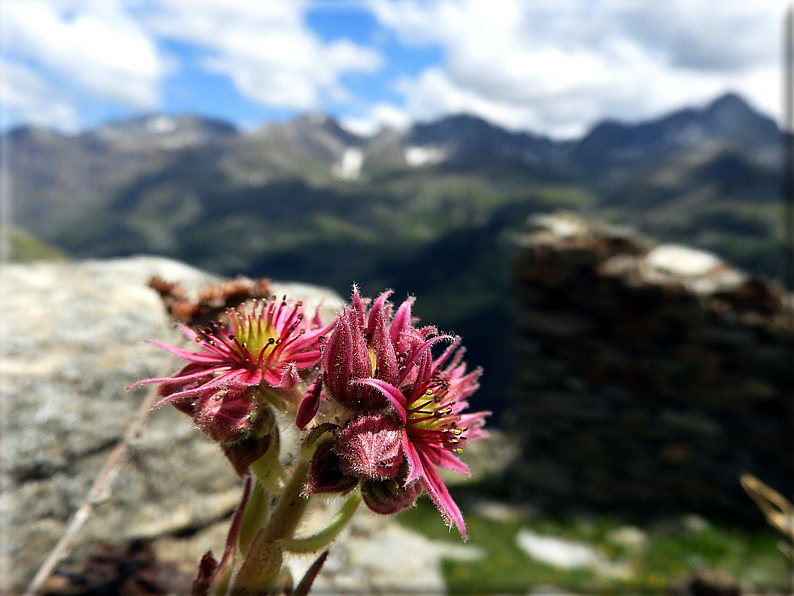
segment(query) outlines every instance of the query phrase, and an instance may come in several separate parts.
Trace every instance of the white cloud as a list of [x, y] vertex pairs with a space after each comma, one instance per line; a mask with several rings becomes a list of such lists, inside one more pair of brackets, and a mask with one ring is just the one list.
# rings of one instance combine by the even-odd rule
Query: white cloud
[[368, 5], [382, 26], [394, 32], [404, 43], [438, 45], [444, 53], [443, 64], [430, 67], [411, 79], [400, 80], [398, 88], [404, 97], [403, 113], [409, 118], [422, 120], [460, 111], [475, 114], [511, 129], [527, 129], [557, 136], [578, 136], [603, 117], [634, 120], [656, 116], [669, 110], [708, 101], [723, 92], [738, 91], [764, 110], [778, 114], [778, 62], [783, 5], [781, 0], [728, 0], [721, 2], [678, 0], [659, 2], [608, 0], [501, 0], [438, 0], [430, 3], [413, 0], [368, 0]]
[[211, 0], [166, 0], [149, 18], [152, 26], [163, 35], [191, 42], [202, 47], [211, 54], [202, 62], [206, 68], [229, 76], [241, 94], [264, 105], [305, 110], [320, 109], [324, 99], [343, 102], [351, 98], [340, 81], [342, 75], [351, 72], [373, 72], [381, 66], [382, 58], [375, 50], [343, 39], [325, 43], [309, 29], [303, 18], [307, 3], [297, 0], [260, 0], [255, 2], [236, 0], [221, 3]]
[[46, 82], [42, 77], [23, 65], [0, 57], [0, 103], [4, 112], [4, 121], [1, 125], [26, 123], [54, 129], [64, 132], [75, 132], [79, 126], [77, 115], [72, 105]]
[[55, 0], [4, 0], [3, 15], [7, 37], [7, 51], [33, 60], [39, 66], [97, 98], [105, 99], [140, 108], [153, 109], [159, 104], [159, 84], [166, 71], [165, 63], [157, 50], [154, 40], [124, 9], [119, 0], [92, 0], [85, 2], [68, 3]]

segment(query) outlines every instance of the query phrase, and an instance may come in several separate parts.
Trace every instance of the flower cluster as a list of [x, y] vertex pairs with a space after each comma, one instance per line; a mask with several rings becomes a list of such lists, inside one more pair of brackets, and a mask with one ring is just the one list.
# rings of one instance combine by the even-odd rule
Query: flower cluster
[[[433, 326], [417, 327], [411, 313], [413, 299], [404, 300], [395, 310], [386, 291], [372, 301], [363, 299], [355, 287], [350, 305], [342, 308], [333, 322], [323, 326], [318, 312], [307, 318], [302, 303], [274, 298], [226, 310], [227, 321], [195, 329], [182, 325], [183, 332], [199, 349], [194, 351], [152, 342], [188, 362], [172, 377], [148, 379], [131, 386], [156, 383], [160, 399], [154, 407], [169, 403], [192, 417], [199, 428], [220, 445], [238, 473], [246, 479], [246, 489], [220, 564], [208, 553], [202, 564], [195, 593], [222, 594], [230, 588], [265, 592], [286, 581], [282, 558], [285, 551], [309, 552], [326, 546], [349, 520], [361, 500], [375, 513], [391, 514], [411, 506], [425, 490], [450, 526], [455, 525], [466, 540], [466, 531], [461, 511], [450, 495], [437, 468], [445, 468], [468, 474], [467, 466], [457, 457], [466, 443], [487, 436], [482, 427], [488, 412], [465, 413], [468, 397], [478, 388], [481, 369], [467, 371], [459, 338], [441, 333]], [[294, 532], [312, 494], [346, 494], [347, 501], [329, 527], [310, 538], [294, 538]], [[303, 431], [299, 452], [292, 455], [288, 467], [281, 464], [278, 410]], [[242, 565], [234, 565], [235, 552], [243, 557]], [[323, 556], [312, 573], [318, 572]]]
[[[467, 373], [459, 338], [441, 334], [433, 327], [414, 328], [411, 316], [412, 299], [405, 300], [393, 315], [388, 292], [381, 294], [369, 308], [355, 290], [350, 306], [342, 309], [322, 357], [323, 373], [302, 404], [296, 421], [303, 429], [319, 410], [323, 397], [338, 408], [328, 407], [336, 422], [329, 426], [327, 414], [321, 420], [332, 437], [321, 443], [321, 455], [314, 460], [306, 492], [342, 492], [360, 482], [363, 498], [369, 508], [379, 513], [393, 513], [413, 504], [421, 490], [425, 489], [449, 525], [456, 525], [465, 539], [465, 525], [460, 511], [448, 491], [436, 468], [442, 467], [468, 474], [467, 466], [456, 457], [466, 442], [485, 437], [482, 428], [487, 411], [464, 415], [468, 397], [478, 388], [479, 369]], [[451, 343], [439, 357], [433, 359], [432, 346], [445, 341]]]

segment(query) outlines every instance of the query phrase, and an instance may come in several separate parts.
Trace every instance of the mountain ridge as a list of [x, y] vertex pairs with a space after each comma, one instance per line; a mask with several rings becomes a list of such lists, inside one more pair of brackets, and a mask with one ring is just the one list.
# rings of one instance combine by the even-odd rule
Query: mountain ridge
[[[577, 141], [559, 141], [525, 132], [510, 132], [471, 115], [452, 115], [430, 123], [418, 123], [405, 132], [385, 130], [370, 139], [354, 135], [329, 116], [316, 113], [253, 131], [239, 131], [227, 123], [194, 115], [171, 117], [152, 114], [115, 122], [72, 137], [31, 126], [10, 130], [12, 148], [9, 161], [14, 176], [16, 224], [71, 253], [79, 244], [85, 251], [95, 233], [77, 243], [74, 230], [102, 227], [95, 219], [102, 214], [125, 229], [165, 225], [197, 225], [220, 197], [246, 196], [249, 204], [277, 183], [331, 191], [334, 196], [378, 193], [391, 211], [404, 201], [426, 210], [433, 212], [460, 194], [471, 191], [481, 183], [439, 191], [417, 181], [473, 177], [503, 196], [542, 184], [579, 185], [601, 196], [596, 205], [630, 207], [649, 204], [642, 196], [684, 191], [682, 185], [658, 184], [665, 175], [684, 180], [692, 177], [692, 165], [681, 157], [691, 153], [710, 156], [695, 176], [728, 192], [734, 187], [719, 178], [731, 179], [730, 163], [740, 166], [736, 189], [753, 181], [774, 177], [779, 161], [781, 133], [773, 121], [755, 111], [739, 95], [727, 94], [702, 107], [679, 110], [658, 118], [634, 124], [603, 121]], [[394, 212], [398, 222], [415, 216]], [[420, 215], [410, 226], [422, 226]], [[313, 208], [325, 209], [312, 198]]]
[[[397, 133], [407, 144], [422, 145], [448, 141], [463, 132], [482, 136], [486, 134], [496, 135], [511, 145], [527, 145], [572, 146], [603, 135], [605, 131], [651, 131], [678, 126], [680, 128], [699, 119], [708, 121], [708, 132], [715, 133], [714, 129], [721, 121], [723, 134], [733, 127], [736, 133], [747, 136], [749, 127], [746, 122], [739, 128], [732, 125], [738, 120], [752, 120], [751, 124], [757, 125], [759, 132], [750, 136], [762, 142], [780, 131], [773, 119], [755, 110], [736, 93], [730, 92], [716, 98], [701, 108], [684, 108], [671, 111], [657, 117], [631, 122], [608, 118], [598, 121], [579, 138], [561, 140], [531, 131], [510, 131], [481, 117], [467, 113], [451, 114], [432, 121], [418, 121], [402, 133]], [[275, 130], [300, 130], [305, 134], [313, 129], [321, 129], [352, 146], [365, 146], [381, 135], [395, 133], [394, 129], [383, 128], [372, 136], [362, 136], [348, 130], [332, 116], [311, 111], [286, 122], [274, 122], [249, 131], [239, 129], [229, 121], [193, 113], [170, 115], [152, 113], [114, 120], [74, 135], [69, 135], [36, 125], [20, 125], [3, 132], [13, 140], [42, 134], [64, 138], [98, 138], [108, 140], [126, 137], [164, 136], [179, 130], [192, 128], [205, 133], [202, 140], [208, 141], [229, 136], [265, 136]], [[696, 140], [685, 136], [674, 139], [680, 143]]]

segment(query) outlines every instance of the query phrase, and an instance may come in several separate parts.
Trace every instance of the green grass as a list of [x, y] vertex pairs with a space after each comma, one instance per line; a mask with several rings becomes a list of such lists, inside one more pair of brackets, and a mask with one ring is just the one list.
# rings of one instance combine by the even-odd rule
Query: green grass
[[551, 185], [531, 187], [531, 191], [544, 201], [558, 208], [574, 209], [588, 207], [596, 203], [597, 197], [593, 192], [582, 186], [569, 184], [570, 185]]
[[[598, 516], [584, 520], [568, 517], [537, 517], [498, 522], [470, 513], [466, 518], [470, 544], [483, 550], [485, 556], [474, 561], [443, 560], [442, 568], [450, 594], [525, 594], [532, 586], [549, 585], [579, 593], [648, 593], [663, 592], [692, 573], [705, 568], [721, 570], [740, 581], [760, 590], [781, 590], [786, 567], [785, 559], [775, 546], [777, 535], [770, 529], [751, 530], [728, 527], [715, 522], [700, 531], [674, 534], [653, 528], [641, 528], [648, 535], [644, 548], [632, 549], [609, 541], [610, 532], [629, 524], [625, 521], [606, 516]], [[539, 534], [590, 544], [611, 566], [611, 572], [585, 568], [560, 568], [532, 559], [516, 546], [516, 536], [523, 527]], [[400, 514], [398, 520], [403, 524], [431, 539], [459, 542], [458, 532], [448, 530], [430, 501], [423, 499], [415, 507]]]
[[68, 260], [62, 252], [34, 236], [30, 233], [24, 230], [16, 228], [3, 228], [0, 232], [0, 237], [6, 245], [5, 250], [10, 262], [15, 263], [27, 263], [39, 261], [43, 261], [62, 262]]

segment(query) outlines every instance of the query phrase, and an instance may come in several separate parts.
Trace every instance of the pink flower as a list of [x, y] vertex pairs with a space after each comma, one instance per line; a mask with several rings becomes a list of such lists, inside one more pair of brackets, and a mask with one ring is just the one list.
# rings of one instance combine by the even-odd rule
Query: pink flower
[[[250, 387], [262, 384], [275, 388], [289, 389], [300, 381], [299, 372], [317, 363], [321, 355], [321, 342], [333, 325], [323, 327], [319, 318], [319, 309], [311, 320], [305, 318], [302, 301], [293, 304], [273, 297], [260, 305], [255, 301], [250, 314], [242, 306], [227, 311], [230, 324], [229, 329], [215, 323], [196, 332], [185, 326], [179, 325], [186, 336], [199, 345], [201, 351], [189, 351], [157, 342], [151, 342], [190, 362], [172, 377], [149, 379], [130, 385], [134, 387], [151, 383], [160, 383], [159, 392], [163, 397], [155, 406], [168, 402], [178, 402], [230, 387]], [[181, 404], [183, 412], [188, 410]]]
[[342, 309], [337, 317], [334, 330], [323, 353], [322, 360], [324, 371], [321, 381], [308, 392], [297, 420], [298, 427], [304, 428], [316, 413], [320, 398], [320, 387], [337, 402], [354, 412], [373, 412], [387, 406], [388, 402], [382, 394], [358, 383], [360, 379], [375, 378], [391, 384], [400, 383], [408, 356], [427, 343], [427, 338], [437, 333], [434, 327], [415, 329], [411, 323], [411, 309], [413, 298], [403, 301], [392, 318], [391, 313], [392, 305], [387, 300], [391, 292], [383, 292], [368, 309], [355, 287], [350, 306]]
[[[339, 434], [335, 450], [340, 457], [339, 464], [345, 473], [368, 482], [399, 480], [403, 490], [398, 501], [407, 503], [418, 481], [428, 493], [449, 525], [456, 524], [465, 540], [466, 532], [462, 515], [437, 471], [438, 466], [468, 474], [468, 467], [456, 457], [466, 442], [487, 436], [482, 427], [488, 412], [464, 413], [468, 398], [479, 386], [480, 369], [467, 373], [459, 346], [460, 340], [447, 335], [439, 335], [434, 327], [414, 328], [411, 318], [412, 299], [405, 300], [392, 316], [392, 306], [387, 300], [389, 292], [382, 293], [368, 309], [355, 287], [351, 305], [341, 311], [322, 358], [324, 374], [308, 393], [301, 406], [297, 422], [302, 429], [315, 414], [323, 391], [359, 418], [354, 418]], [[431, 350], [434, 344], [444, 340], [454, 342], [439, 358], [433, 360]], [[378, 507], [393, 499], [371, 493], [371, 500]], [[407, 462], [407, 475], [398, 474], [398, 467]], [[399, 442], [399, 457], [395, 457], [394, 449]]]
[[437, 359], [433, 360], [427, 342], [417, 348], [407, 361], [407, 367], [396, 385], [377, 379], [364, 379], [357, 382], [376, 389], [389, 400], [403, 425], [401, 444], [409, 469], [405, 484], [419, 480], [443, 516], [447, 524], [457, 526], [465, 541], [466, 537], [465, 524], [460, 510], [449, 493], [436, 468], [441, 467], [469, 474], [468, 467], [456, 457], [465, 443], [488, 436], [482, 427], [489, 412], [463, 413], [468, 404], [466, 400], [479, 386], [480, 368], [468, 373], [462, 359], [462, 350], [458, 350], [459, 339], [455, 339], [451, 346]]

